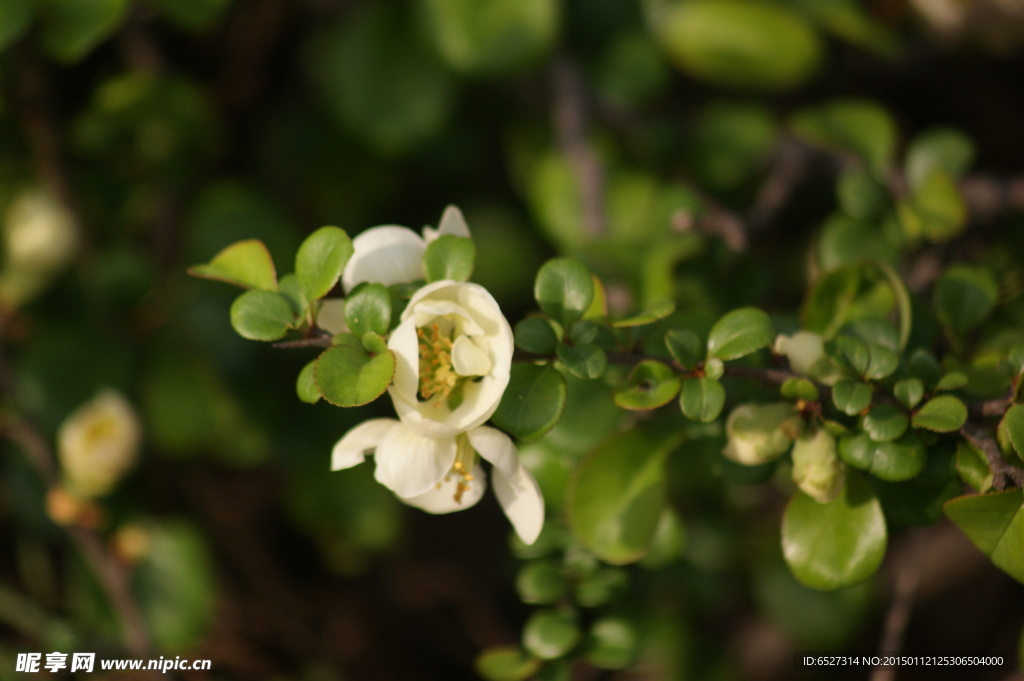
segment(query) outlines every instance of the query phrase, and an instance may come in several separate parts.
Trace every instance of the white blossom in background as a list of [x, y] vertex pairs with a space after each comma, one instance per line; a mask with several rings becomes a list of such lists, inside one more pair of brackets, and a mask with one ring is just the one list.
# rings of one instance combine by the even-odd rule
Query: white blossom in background
[[0, 300], [17, 305], [30, 299], [40, 292], [57, 272], [71, 260], [77, 246], [77, 232], [72, 215], [58, 198], [43, 189], [29, 189], [15, 196], [8, 206], [2, 229], [4, 259], [0, 266]]
[[836, 498], [842, 490], [845, 478], [845, 468], [837, 456], [835, 439], [825, 428], [820, 428], [812, 435], [806, 435], [797, 439], [792, 450], [792, 478], [800, 489], [820, 503], [826, 503]]
[[342, 274], [342, 283], [346, 293], [362, 282], [380, 283], [389, 286], [400, 283], [406, 283], [425, 278], [422, 261], [427, 245], [441, 235], [451, 235], [470, 238], [470, 233], [462, 214], [457, 207], [450, 205], [444, 210], [438, 229], [424, 228], [423, 237], [407, 227], [392, 225], [377, 226], [366, 230], [352, 240], [354, 251]]
[[810, 378], [827, 385], [833, 385], [840, 376], [826, 356], [823, 337], [819, 334], [807, 331], [800, 331], [790, 336], [781, 334], [777, 336], [772, 349], [775, 354], [786, 357], [792, 370], [799, 375]]
[[141, 427], [135, 411], [125, 398], [113, 390], [105, 390], [73, 412], [60, 426], [57, 438], [57, 453], [68, 489], [77, 496], [88, 497], [100, 496], [110, 492], [136, 461], [141, 440]]

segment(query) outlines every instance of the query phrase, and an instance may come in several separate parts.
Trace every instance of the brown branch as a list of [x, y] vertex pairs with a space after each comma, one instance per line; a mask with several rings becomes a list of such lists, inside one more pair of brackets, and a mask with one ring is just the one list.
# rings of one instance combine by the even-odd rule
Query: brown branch
[[278, 349], [290, 349], [316, 347], [319, 348], [331, 348], [333, 344], [332, 336], [319, 336], [290, 341], [285, 341], [273, 343], [272, 347]]
[[566, 58], [562, 57], [555, 62], [552, 73], [553, 103], [553, 124], [558, 145], [568, 158], [575, 173], [584, 215], [584, 228], [590, 239], [601, 236], [607, 232], [607, 220], [604, 208], [604, 171], [595, 153], [586, 140], [586, 107], [583, 80], [575, 66]]
[[987, 431], [979, 426], [968, 421], [961, 427], [959, 432], [971, 445], [985, 456], [990, 470], [993, 475], [993, 487], [998, 491], [1005, 490], [1009, 482], [1019, 487], [1024, 488], [1024, 469], [1020, 468], [1009, 463], [1004, 459], [996, 442]]
[[[910, 618], [920, 575], [917, 545], [917, 534], [908, 534], [908, 542], [904, 547], [896, 563], [892, 597], [886, 617], [882, 636], [879, 646], [879, 651], [883, 656], [896, 653], [902, 649], [904, 637]], [[895, 679], [896, 667], [879, 665], [873, 669], [869, 681], [891, 681]]]

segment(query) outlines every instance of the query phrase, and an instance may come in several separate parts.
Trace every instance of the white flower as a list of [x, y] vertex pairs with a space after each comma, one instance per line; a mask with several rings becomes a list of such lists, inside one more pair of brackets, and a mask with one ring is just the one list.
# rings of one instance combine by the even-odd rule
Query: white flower
[[72, 215], [57, 197], [43, 190], [36, 189], [23, 192], [12, 201], [7, 211], [4, 231], [7, 250], [8, 266], [20, 269], [50, 272], [57, 270], [70, 260], [75, 251], [77, 234]]
[[141, 428], [133, 407], [117, 392], [108, 389], [80, 407], [61, 424], [57, 435], [58, 456], [68, 486], [75, 494], [85, 497], [101, 496], [111, 490], [135, 462], [141, 438]]
[[398, 420], [382, 418], [368, 421], [350, 430], [335, 446], [332, 453], [332, 470], [345, 469], [363, 462], [367, 454], [374, 452], [376, 457], [375, 478], [393, 491], [403, 502], [431, 513], [447, 513], [471, 507], [482, 497], [486, 484], [484, 471], [477, 461], [477, 454], [492, 464], [494, 490], [498, 500], [520, 538], [531, 545], [540, 533], [544, 519], [543, 499], [535, 479], [520, 462], [514, 445], [508, 436], [494, 428], [478, 426], [450, 437], [434, 438], [421, 435]]
[[422, 237], [409, 228], [395, 225], [386, 225], [369, 228], [352, 239], [354, 251], [343, 272], [342, 283], [346, 292], [350, 291], [358, 284], [364, 282], [379, 283], [389, 286], [400, 283], [406, 283], [425, 278], [422, 259], [428, 244], [439, 236], [449, 234], [462, 237], [469, 237], [470, 233], [460, 210], [451, 204], [444, 211], [438, 229], [424, 228]]
[[396, 359], [395, 377], [389, 391], [399, 417], [409, 430], [422, 437], [449, 438], [483, 424], [496, 410], [509, 380], [513, 350], [512, 330], [493, 297], [480, 285], [445, 280], [428, 284], [414, 294], [401, 316], [401, 322], [391, 335], [388, 344]]
[[819, 428], [815, 433], [798, 438], [792, 448], [792, 478], [802, 491], [820, 503], [826, 503], [836, 498], [843, 488], [845, 468], [836, 455], [836, 439], [823, 428]]
[[732, 411], [726, 421], [727, 445], [722, 452], [726, 457], [738, 463], [746, 465], [757, 465], [777, 459], [788, 450], [797, 434], [797, 419], [792, 405], [786, 402], [766, 404], [741, 404]]

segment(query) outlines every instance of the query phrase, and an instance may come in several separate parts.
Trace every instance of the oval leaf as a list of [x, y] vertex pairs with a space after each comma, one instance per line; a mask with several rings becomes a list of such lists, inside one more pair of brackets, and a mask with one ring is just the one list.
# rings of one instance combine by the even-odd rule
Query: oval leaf
[[464, 282], [469, 280], [473, 272], [476, 250], [472, 239], [449, 234], [443, 234], [428, 244], [423, 257], [423, 266], [427, 281], [452, 280]]
[[543, 435], [557, 424], [565, 407], [567, 398], [567, 387], [565, 379], [553, 366], [516, 363], [512, 365], [510, 381], [492, 418], [495, 425], [517, 438], [524, 440], [536, 439]]
[[831, 590], [853, 585], [870, 577], [877, 569], [885, 553], [887, 532], [881, 505], [871, 489], [859, 475], [850, 474], [843, 491], [835, 500], [822, 504], [800, 491], [792, 498], [785, 511], [782, 524], [782, 546], [785, 559], [795, 577], [804, 584], [815, 589]]
[[533, 614], [524, 626], [523, 635], [523, 643], [527, 650], [542, 659], [556, 659], [565, 655], [578, 644], [581, 636], [580, 630], [574, 616], [569, 613], [550, 610], [542, 610]]
[[557, 355], [570, 373], [578, 378], [593, 379], [600, 377], [607, 366], [607, 357], [604, 351], [597, 346], [590, 343], [582, 343], [574, 346], [559, 344], [557, 348]]
[[382, 336], [387, 333], [390, 323], [392, 311], [390, 295], [387, 288], [381, 284], [363, 282], [356, 286], [345, 300], [344, 313], [345, 322], [351, 332], [361, 339], [366, 333], [374, 333]]
[[476, 659], [474, 666], [479, 676], [487, 681], [523, 681], [534, 676], [540, 666], [540, 660], [526, 654], [517, 646], [494, 646], [483, 651]]
[[952, 432], [957, 430], [966, 422], [968, 414], [966, 407], [962, 401], [950, 395], [943, 395], [929, 400], [913, 415], [912, 424], [915, 428], [922, 428], [938, 432]]
[[393, 379], [395, 368], [394, 354], [390, 351], [371, 356], [360, 347], [349, 345], [338, 345], [327, 350], [316, 360], [315, 377], [316, 384], [320, 392], [327, 401], [337, 406], [352, 407], [369, 403], [384, 393]]
[[879, 478], [888, 482], [897, 482], [911, 479], [919, 475], [926, 465], [927, 459], [925, 448], [916, 435], [909, 433], [894, 441], [888, 442], [877, 442], [864, 434], [840, 439], [838, 450], [841, 459], [852, 467], [869, 472]]
[[189, 274], [198, 277], [222, 281], [247, 288], [272, 291], [277, 289], [276, 271], [270, 253], [261, 241], [253, 239], [234, 243], [220, 251], [209, 263], [196, 265], [188, 269]]
[[728, 313], [713, 326], [708, 336], [708, 357], [724, 360], [736, 359], [750, 354], [771, 344], [775, 337], [774, 327], [766, 312], [756, 308], [741, 308]]
[[680, 405], [682, 413], [688, 418], [705, 423], [713, 421], [718, 417], [722, 410], [726, 396], [725, 389], [719, 381], [708, 377], [686, 379], [683, 383], [680, 396]]
[[344, 230], [337, 227], [327, 226], [316, 230], [305, 239], [298, 250], [295, 262], [295, 272], [304, 291], [309, 300], [318, 300], [328, 293], [336, 284], [354, 251], [352, 242]]
[[833, 402], [838, 409], [848, 415], [857, 415], [871, 404], [872, 394], [869, 386], [865, 384], [846, 379], [835, 382], [832, 392]]
[[944, 512], [968, 537], [976, 547], [991, 559], [994, 564], [1018, 581], [1024, 583], [1024, 492], [1018, 488], [999, 493], [961, 497], [947, 502], [944, 507]]
[[673, 370], [661, 362], [648, 360], [637, 365], [623, 384], [617, 387], [613, 394], [614, 402], [623, 409], [638, 410], [647, 410], [656, 408], [668, 403], [679, 393], [680, 381]]
[[895, 440], [903, 435], [909, 425], [909, 418], [901, 409], [891, 404], [880, 404], [873, 407], [863, 420], [863, 427], [872, 440], [879, 442], [887, 442]]
[[590, 306], [594, 296], [594, 282], [586, 267], [577, 261], [566, 258], [550, 260], [541, 267], [535, 280], [534, 295], [543, 312], [565, 326], [581, 318]]
[[315, 371], [316, 359], [305, 365], [298, 375], [296, 386], [296, 391], [299, 399], [306, 403], [313, 404], [319, 401], [321, 396], [317, 387], [315, 380]]
[[238, 297], [230, 307], [230, 323], [237, 333], [250, 340], [270, 341], [281, 339], [295, 323], [295, 314], [288, 299], [276, 292], [260, 290], [251, 290]]

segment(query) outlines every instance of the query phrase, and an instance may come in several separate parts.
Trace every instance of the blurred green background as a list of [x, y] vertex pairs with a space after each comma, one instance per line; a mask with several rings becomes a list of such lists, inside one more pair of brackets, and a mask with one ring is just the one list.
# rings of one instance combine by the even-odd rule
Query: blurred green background
[[[764, 306], [793, 328], [809, 275], [857, 253], [899, 262], [910, 275], [956, 254], [990, 253], [1022, 292], [1021, 174], [1024, 169], [1024, 10], [1013, 0], [409, 0], [0, 0], [0, 338], [0, 467], [0, 677], [7, 678], [19, 651], [90, 650], [123, 657], [117, 620], [68, 532], [50, 519], [26, 424], [52, 448], [61, 422], [104, 387], [119, 390], [135, 406], [144, 429], [140, 461], [100, 506], [96, 535], [125, 561], [157, 654], [212, 659], [212, 671], [183, 678], [315, 681], [476, 678], [472, 661], [485, 646], [516, 642], [528, 611], [516, 594], [516, 556], [542, 555], [512, 544], [506, 520], [490, 495], [473, 511], [434, 518], [402, 506], [373, 481], [371, 466], [330, 474], [329, 449], [353, 424], [391, 411], [385, 400], [355, 411], [298, 401], [294, 379], [313, 351], [272, 349], [234, 335], [226, 314], [236, 290], [184, 274], [235, 240], [261, 238], [283, 273], [302, 238], [323, 224], [339, 225], [351, 235], [376, 224], [434, 225], [449, 202], [461, 206], [478, 247], [475, 281], [490, 289], [513, 324], [531, 309], [534, 273], [551, 254], [573, 254], [607, 281], [612, 308], [626, 311], [669, 296], [698, 325], [739, 304]], [[777, 520], [784, 498], [721, 459], [722, 436], [713, 432], [670, 460], [671, 499], [685, 523], [685, 542], [643, 568], [626, 568], [624, 615], [643, 633], [628, 671], [606, 672], [579, 663], [572, 679], [793, 679], [791, 650], [876, 650], [895, 568], [867, 585], [835, 593], [812, 592], [793, 581], [779, 556]], [[889, 223], [865, 208], [863, 232], [826, 218], [869, 200], [834, 190], [856, 139], [834, 153], [808, 152], [817, 138], [800, 116], [835, 99], [860, 102], [870, 112], [849, 127], [865, 137], [867, 165], [883, 185], [913, 138], [936, 127], [956, 127], [970, 140], [965, 164], [1002, 187], [991, 220], [969, 220], [941, 186], [917, 235], [893, 237]], [[946, 525], [890, 549], [929, 566], [907, 637], [911, 649], [1017, 653], [1023, 592]], [[542, 481], [550, 515], [558, 517], [567, 470], [620, 422], [605, 389], [573, 381], [570, 410], [556, 432], [523, 453]], [[25, 197], [43, 197], [32, 231], [43, 245], [16, 245]], [[812, 678], [866, 678], [864, 670], [849, 670]], [[1006, 667], [970, 678], [1007, 678]], [[898, 678], [937, 678], [916, 669]]]

